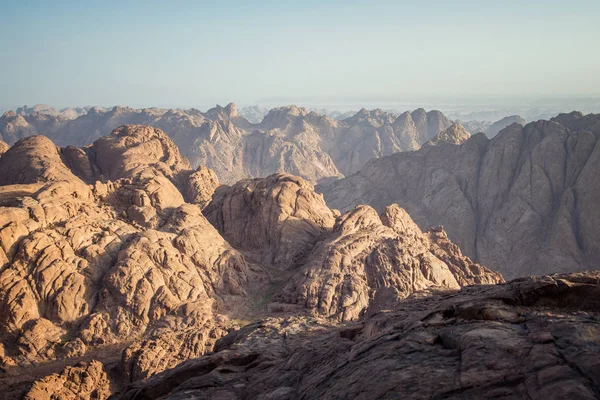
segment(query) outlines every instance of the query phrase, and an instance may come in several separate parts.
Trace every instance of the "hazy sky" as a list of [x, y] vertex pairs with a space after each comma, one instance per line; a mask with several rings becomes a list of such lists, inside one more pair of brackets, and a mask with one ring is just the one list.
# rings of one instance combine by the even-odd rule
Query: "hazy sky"
[[327, 98], [336, 99], [408, 98], [412, 96], [533, 96], [600, 95], [600, 1], [509, 0], [499, 1], [309, 1], [305, 0], [241, 1], [52, 1], [0, 1], [0, 104], [26, 104], [45, 103], [57, 106], [125, 104], [135, 106], [188, 106], [223, 103], [233, 100], [241, 104], [277, 99]]

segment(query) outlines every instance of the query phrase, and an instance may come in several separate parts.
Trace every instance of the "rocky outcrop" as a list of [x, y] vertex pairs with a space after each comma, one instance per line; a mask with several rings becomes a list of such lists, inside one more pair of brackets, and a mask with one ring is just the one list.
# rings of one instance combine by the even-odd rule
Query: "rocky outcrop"
[[71, 367], [66, 367], [61, 373], [50, 375], [34, 383], [30, 391], [25, 395], [24, 400], [30, 400], [72, 399], [91, 400], [103, 400], [108, 398], [111, 393], [109, 380], [101, 362], [94, 360], [88, 363], [81, 363]]
[[468, 140], [471, 135], [460, 123], [455, 123], [445, 130], [437, 135], [432, 139], [425, 144], [430, 145], [436, 145], [441, 142], [444, 142], [454, 144], [460, 144]]
[[600, 273], [588, 273], [525, 278], [501, 285], [468, 287], [456, 293], [436, 295], [397, 302], [393, 311], [376, 314], [361, 322], [335, 327], [322, 320], [303, 317], [262, 320], [232, 333], [216, 342], [215, 353], [187, 362], [144, 381], [133, 383], [119, 394], [119, 399], [180, 399], [201, 396], [208, 399], [393, 398], [400, 396], [413, 399], [446, 398], [513, 398], [558, 399], [569, 397], [596, 399], [600, 385], [600, 346], [596, 340], [600, 330], [599, 317]]
[[127, 382], [132, 382], [147, 378], [163, 371], [174, 367], [187, 360], [196, 358], [213, 351], [216, 341], [240, 326], [233, 325], [225, 326], [222, 321], [208, 320], [203, 324], [199, 324], [191, 328], [179, 330], [174, 326], [166, 328], [160, 328], [146, 339], [138, 341], [126, 348], [123, 352], [121, 366]]
[[204, 166], [200, 166], [197, 170], [190, 174], [187, 178], [183, 193], [187, 202], [197, 204], [202, 208], [206, 207], [210, 202], [215, 191], [219, 185], [218, 177], [215, 172]]
[[457, 289], [461, 286], [477, 283], [495, 283], [504, 281], [500, 275], [473, 263], [461, 254], [459, 249], [449, 241], [441, 229], [438, 234], [428, 233], [431, 239], [424, 235], [404, 210], [395, 205], [388, 208], [380, 218], [372, 207], [364, 206], [340, 216], [325, 205], [321, 197], [314, 193], [311, 185], [300, 178], [284, 175], [274, 175], [267, 178], [242, 181], [231, 187], [222, 187], [217, 190], [211, 203], [204, 211], [208, 219], [231, 244], [244, 253], [247, 258], [291, 273], [290, 277], [284, 277], [278, 280], [283, 289], [272, 296], [275, 302], [294, 304], [314, 315], [328, 316], [343, 321], [357, 319], [366, 313], [374, 297], [381, 301], [406, 297], [417, 291]]
[[290, 268], [303, 262], [314, 246], [321, 234], [334, 225], [335, 215], [325, 204], [321, 196], [314, 193], [313, 186], [301, 178], [283, 174], [276, 174], [267, 178], [241, 181], [231, 187], [222, 187], [217, 190], [210, 205], [204, 211], [206, 217], [233, 246], [251, 253], [255, 253], [257, 261], [286, 268]]
[[[595, 177], [600, 155], [598, 117], [574, 114], [557, 117], [556, 121], [540, 121], [523, 126], [512, 124], [491, 140], [478, 133], [460, 145], [441, 143], [436, 146], [426, 146], [415, 152], [397, 154], [372, 161], [356, 174], [331, 184], [319, 186], [329, 206], [345, 211], [359, 204], [368, 204], [381, 212], [390, 204], [397, 203], [404, 208], [422, 229], [442, 223], [451, 240], [458, 244], [466, 255], [510, 278], [552, 272], [565, 272], [594, 269], [600, 261], [600, 229], [600, 217], [594, 204], [599, 195], [598, 181]], [[557, 122], [568, 121], [569, 128]]]
[[11, 147], [5, 142], [0, 140], [0, 156], [6, 152]]
[[432, 241], [425, 236], [402, 208], [394, 205], [387, 208], [381, 217], [370, 206], [360, 206], [340, 217], [330, 234], [319, 243], [305, 264], [285, 286], [282, 293], [284, 301], [301, 304], [316, 315], [330, 316], [342, 321], [354, 320], [364, 315], [374, 299], [379, 303], [390, 303], [419, 291], [437, 289], [446, 290], [476, 283], [503, 283], [502, 276], [473, 263], [449, 243], [443, 244], [443, 232], [439, 232], [439, 240], [433, 232], [428, 234], [436, 238]]
[[574, 111], [573, 112], [560, 114], [550, 120], [556, 122], [566, 127], [572, 131], [583, 131], [581, 130], [589, 131], [595, 134], [600, 133], [600, 116], [597, 114], [589, 114], [585, 115], [580, 112]]
[[161, 130], [141, 125], [125, 125], [115, 130], [110, 134], [94, 142], [90, 149], [90, 156], [103, 178], [113, 180], [132, 177], [139, 171], [148, 166], [152, 166], [160, 171], [165, 176], [175, 181], [183, 171], [187, 171], [191, 169], [189, 161], [180, 155], [178, 148], [168, 136]]
[[23, 184], [30, 184], [39, 182], [64, 181], [85, 185], [82, 181], [72, 173], [70, 169], [63, 163], [59, 148], [53, 144], [51, 140], [43, 136], [31, 136], [20, 141], [3, 154], [0, 160], [0, 185]]

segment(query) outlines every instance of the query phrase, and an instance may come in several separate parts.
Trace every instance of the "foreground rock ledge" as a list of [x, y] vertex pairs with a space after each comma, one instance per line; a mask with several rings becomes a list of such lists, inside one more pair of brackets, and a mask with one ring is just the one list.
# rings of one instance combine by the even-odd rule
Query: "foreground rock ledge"
[[519, 279], [506, 284], [466, 287], [459, 292], [409, 299], [396, 303], [394, 311], [375, 314], [362, 322], [332, 327], [323, 320], [300, 317], [264, 320], [247, 326], [218, 340], [214, 354], [185, 362], [175, 368], [129, 386], [115, 397], [124, 400], [157, 399], [289, 399], [404, 398], [419, 399], [442, 398], [511, 398], [550, 399], [566, 398], [589, 399], [599, 398], [600, 388], [600, 272], [547, 276]]

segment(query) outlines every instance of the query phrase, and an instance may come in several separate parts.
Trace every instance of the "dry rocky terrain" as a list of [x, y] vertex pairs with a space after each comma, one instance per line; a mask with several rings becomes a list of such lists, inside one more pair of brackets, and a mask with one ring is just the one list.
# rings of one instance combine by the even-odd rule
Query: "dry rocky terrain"
[[193, 169], [172, 141], [161, 129], [138, 125], [125, 125], [87, 146], [58, 148], [47, 136], [30, 136], [19, 141], [0, 156], [0, 384], [10, 398], [104, 398], [131, 383], [143, 380], [215, 350], [215, 343], [249, 322], [267, 317], [319, 322], [333, 328], [358, 321], [412, 296], [459, 290], [466, 285], [503, 283], [502, 276], [464, 257], [440, 227], [423, 232], [399, 205], [388, 206], [380, 215], [370, 206], [360, 206], [342, 215], [328, 207], [310, 183], [299, 177], [282, 174], [220, 186], [216, 175], [204, 166]]
[[[597, 271], [522, 278], [506, 283], [501, 275], [469, 259], [453, 241], [454, 231], [423, 220], [423, 213], [409, 201], [377, 203], [362, 190], [380, 190], [365, 184], [352, 193], [345, 185], [364, 171], [340, 181], [335, 202], [316, 192], [311, 181], [283, 172], [222, 186], [219, 174], [203, 165], [193, 167], [180, 152], [175, 139], [157, 127], [125, 124], [83, 146], [57, 147], [49, 137], [34, 135], [18, 140], [11, 147], [0, 141], [0, 387], [6, 399], [164, 399], [453, 398], [600, 398], [600, 276]], [[514, 150], [498, 143], [513, 135], [520, 171], [526, 163], [541, 163], [550, 178], [553, 164], [536, 159], [562, 144], [567, 151], [563, 183], [593, 186], [585, 167], [593, 161], [599, 126], [595, 118], [573, 114], [557, 117], [556, 121], [507, 128], [491, 141], [482, 135], [471, 136], [459, 123], [442, 128], [439, 118], [417, 113], [430, 129], [415, 136], [422, 149], [369, 162], [367, 169], [402, 156], [408, 159], [406, 167], [444, 156], [453, 162], [441, 165], [446, 175], [479, 161], [473, 148], [486, 151], [510, 166]], [[315, 116], [301, 109], [280, 109], [263, 120], [290, 130]], [[398, 119], [379, 112], [358, 112], [352, 125], [396, 124]], [[595, 209], [586, 206], [595, 195], [575, 189], [578, 210], [589, 219], [580, 229], [595, 221]], [[210, 117], [237, 127], [246, 123], [230, 108], [209, 110]], [[391, 180], [398, 171], [375, 168], [385, 174], [388, 190], [400, 190], [403, 180]], [[345, 193], [347, 203], [363, 195], [367, 204], [340, 205], [341, 212], [330, 207]], [[428, 189], [425, 204], [435, 204], [437, 191]], [[468, 183], [461, 183], [466, 197], [476, 193]], [[547, 251], [560, 251], [559, 241], [548, 243]], [[454, 215], [440, 203], [439, 216]], [[538, 187], [530, 191], [541, 198], [548, 194]], [[550, 188], [560, 194], [561, 187], [553, 180]], [[593, 243], [594, 234], [585, 232], [587, 243]], [[543, 151], [534, 149], [548, 139]], [[410, 194], [420, 196], [419, 185]], [[470, 219], [460, 220], [467, 230]]]

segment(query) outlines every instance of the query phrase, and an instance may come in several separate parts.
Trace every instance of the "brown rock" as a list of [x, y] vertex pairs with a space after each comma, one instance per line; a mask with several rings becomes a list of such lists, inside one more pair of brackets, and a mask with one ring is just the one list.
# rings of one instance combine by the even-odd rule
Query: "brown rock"
[[102, 364], [94, 360], [88, 363], [81, 363], [74, 366], [65, 368], [60, 374], [53, 374], [34, 383], [33, 387], [25, 396], [25, 400], [48, 400], [52, 399], [61, 400], [102, 400], [107, 399], [110, 395], [110, 383]]
[[73, 174], [69, 168], [62, 161], [59, 150], [52, 142], [51, 140], [43, 136], [32, 136], [18, 142], [7, 151], [0, 159], [0, 185], [23, 184], [28, 184], [40, 182], [59, 181], [68, 181], [74, 184], [79, 183], [83, 186], [85, 186], [83, 182]]
[[0, 156], [6, 152], [11, 147], [5, 142], [0, 140]]
[[425, 144], [434, 146], [440, 143], [460, 144], [468, 140], [471, 135], [466, 130], [460, 123], [455, 123], [445, 130], [437, 135], [432, 139]]
[[187, 202], [198, 204], [201, 208], [205, 208], [212, 199], [212, 197], [216, 189], [219, 185], [219, 181], [215, 172], [201, 165], [197, 170], [190, 175], [185, 186], [184, 192], [184, 196]]
[[121, 178], [128, 178], [134, 176], [136, 172], [147, 166], [152, 166], [158, 170], [165, 176], [173, 180], [178, 179], [180, 173], [190, 169], [189, 161], [181, 156], [176, 146], [172, 141], [163, 131], [146, 126], [138, 125], [126, 125], [114, 130], [111, 134], [95, 141], [91, 149], [92, 156], [100, 172], [106, 179], [115, 180]]
[[263, 179], [247, 180], [241, 181], [231, 187], [221, 187], [216, 191], [212, 203], [203, 211], [207, 218], [234, 247], [255, 253], [255, 259], [265, 263], [277, 265], [283, 268], [289, 268], [302, 262], [308, 254], [321, 234], [332, 227], [335, 219], [333, 213], [325, 204], [321, 196], [315, 194], [312, 185], [301, 178], [283, 174], [276, 174]]
[[474, 284], [478, 280], [491, 283], [503, 282], [503, 277], [480, 266], [476, 266], [450, 243], [445, 248], [436, 245], [423, 235], [405, 211], [393, 204], [380, 218], [373, 208], [366, 206], [360, 206], [342, 216], [337, 220], [332, 233], [319, 243], [304, 266], [287, 284], [283, 290], [283, 295], [286, 301], [303, 304], [313, 312], [345, 321], [357, 319], [366, 312], [377, 292], [383, 289], [376, 301], [385, 303], [382, 294], [391, 295], [394, 299], [405, 298], [415, 292], [431, 288], [447, 290], [457, 289], [463, 285]]
[[362, 322], [334, 328], [323, 321], [305, 318], [270, 319], [252, 324], [223, 338], [217, 343], [214, 354], [188, 361], [147, 380], [133, 383], [121, 393], [119, 399], [177, 399], [201, 396], [208, 399], [227, 398], [261, 399], [280, 396], [291, 398], [390, 398], [399, 396], [416, 399], [439, 398], [529, 398], [559, 399], [571, 396], [594, 399], [600, 383], [600, 348], [596, 339], [600, 332], [598, 296], [600, 275], [596, 273], [520, 279], [503, 285], [468, 287], [453, 295], [439, 295], [399, 302], [396, 311], [377, 314]]

